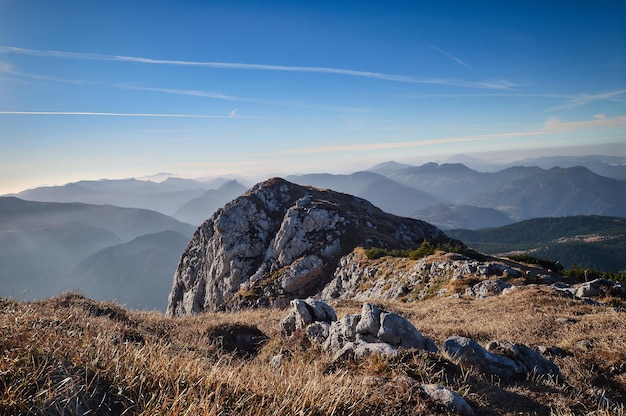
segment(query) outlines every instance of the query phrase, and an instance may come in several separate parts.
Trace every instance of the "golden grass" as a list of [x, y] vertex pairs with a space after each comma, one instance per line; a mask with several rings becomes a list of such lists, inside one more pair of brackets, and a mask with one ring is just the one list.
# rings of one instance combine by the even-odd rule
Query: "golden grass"
[[[0, 346], [3, 352], [0, 362], [0, 414], [15, 415], [117, 414], [136, 415], [407, 415], [436, 413], [437, 409], [419, 397], [419, 383], [437, 383], [450, 387], [468, 400], [478, 414], [493, 415], [545, 414], [564, 415], [623, 415], [626, 392], [626, 348], [625, 313], [610, 308], [586, 305], [541, 289], [525, 289], [503, 296], [481, 300], [436, 298], [410, 304], [389, 303], [384, 306], [409, 318], [423, 334], [434, 338], [439, 346], [450, 335], [466, 335], [478, 340], [506, 339], [530, 345], [557, 346], [569, 353], [553, 359], [563, 372], [565, 383], [537, 379], [504, 382], [463, 370], [440, 354], [408, 351], [395, 358], [372, 357], [359, 363], [332, 363], [331, 358], [302, 337], [287, 341], [280, 338], [278, 322], [287, 312], [261, 309], [170, 319], [156, 313], [128, 311], [114, 304], [92, 301], [74, 293], [39, 302], [16, 302], [0, 298]], [[220, 349], [210, 335], [215, 327], [238, 324], [256, 326], [269, 338], [259, 354], [242, 358]], [[339, 316], [360, 311], [360, 305], [347, 302], [335, 306]], [[285, 357], [283, 365], [273, 370], [269, 359], [279, 353]], [[612, 410], [597, 398], [602, 389], [614, 403]], [[580, 340], [589, 341], [589, 349], [581, 346]]]

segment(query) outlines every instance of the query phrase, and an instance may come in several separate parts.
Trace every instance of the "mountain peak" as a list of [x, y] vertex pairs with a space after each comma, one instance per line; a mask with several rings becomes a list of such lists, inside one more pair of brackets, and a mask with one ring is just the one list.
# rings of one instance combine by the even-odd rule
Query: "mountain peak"
[[259, 184], [218, 211], [200, 226], [181, 257], [169, 298], [167, 311], [168, 315], [187, 315], [209, 310], [238, 308], [246, 306], [285, 306], [292, 298], [313, 296], [328, 283], [340, 258], [358, 246], [397, 249], [417, 248], [424, 239], [436, 243], [462, 244], [450, 239], [438, 228], [419, 220], [398, 217], [384, 212], [365, 200], [348, 194], [297, 185], [280, 178], [272, 178]]

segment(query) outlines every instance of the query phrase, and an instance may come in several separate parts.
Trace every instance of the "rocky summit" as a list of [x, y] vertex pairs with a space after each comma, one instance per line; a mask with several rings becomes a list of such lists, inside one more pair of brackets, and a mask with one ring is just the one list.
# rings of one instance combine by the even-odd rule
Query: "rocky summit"
[[334, 272], [342, 256], [350, 253], [357, 247], [377, 247], [391, 249], [415, 249], [425, 240], [434, 244], [450, 244], [463, 247], [461, 242], [451, 239], [436, 227], [420, 220], [399, 217], [383, 212], [364, 199], [328, 190], [296, 185], [280, 178], [272, 178], [257, 185], [216, 212], [198, 228], [182, 255], [175, 273], [173, 285], [168, 301], [167, 314], [171, 316], [195, 314], [207, 310], [237, 309], [243, 307], [286, 307], [292, 299], [308, 297], [320, 292], [332, 280]]

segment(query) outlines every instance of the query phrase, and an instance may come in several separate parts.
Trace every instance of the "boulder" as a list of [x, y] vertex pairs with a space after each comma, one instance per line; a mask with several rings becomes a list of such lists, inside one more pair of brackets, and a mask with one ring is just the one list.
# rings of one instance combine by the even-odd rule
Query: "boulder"
[[396, 314], [382, 310], [373, 304], [365, 303], [362, 308], [361, 314], [348, 314], [338, 321], [334, 311], [330, 306], [322, 301], [311, 299], [302, 300], [295, 299], [291, 301], [291, 309], [287, 317], [280, 321], [281, 333], [286, 337], [290, 336], [297, 330], [302, 329], [311, 341], [320, 345], [324, 351], [335, 353], [335, 357], [353, 357], [359, 358], [374, 353], [380, 353], [385, 355], [394, 354], [398, 348], [414, 348], [434, 352], [438, 350], [434, 342], [420, 333], [408, 320]]
[[445, 387], [435, 384], [425, 384], [420, 387], [420, 391], [422, 398], [431, 401], [440, 406], [447, 412], [454, 413], [460, 415], [469, 416], [474, 415], [474, 412], [470, 405], [457, 393]]
[[463, 337], [455, 336], [447, 339], [444, 343], [444, 349], [448, 356], [462, 367], [469, 368], [484, 374], [497, 376], [502, 379], [508, 379], [532, 375], [561, 377], [558, 367], [550, 361], [528, 347], [521, 344], [514, 344], [507, 341], [501, 341], [491, 342], [486, 349], [473, 340]]
[[510, 288], [511, 284], [508, 283], [499, 279], [493, 280], [485, 280], [469, 288], [467, 288], [465, 293], [466, 295], [475, 297], [479, 299], [485, 298], [490, 296], [499, 295], [506, 289]]
[[359, 360], [367, 357], [371, 355], [394, 356], [397, 354], [397, 348], [389, 344], [381, 342], [368, 342], [361, 340], [346, 343], [340, 350], [336, 352], [333, 359], [334, 361], [355, 360]]
[[512, 343], [508, 341], [492, 341], [486, 345], [486, 350], [492, 353], [507, 357], [524, 367], [526, 374], [533, 374], [539, 376], [555, 376], [561, 379], [561, 374], [559, 368], [551, 361], [545, 358], [538, 352], [523, 344]]

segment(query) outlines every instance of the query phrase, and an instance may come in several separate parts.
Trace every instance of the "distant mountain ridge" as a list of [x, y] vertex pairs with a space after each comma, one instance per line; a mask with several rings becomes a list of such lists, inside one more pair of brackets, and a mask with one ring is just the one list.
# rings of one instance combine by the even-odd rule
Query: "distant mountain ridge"
[[[130, 281], [122, 288], [110, 280], [87, 283], [81, 282], [75, 271], [76, 266], [85, 259], [104, 249], [127, 243], [139, 237], [167, 231], [160, 237], [177, 242], [183, 236], [188, 239], [193, 233], [194, 227], [157, 212], [141, 209], [116, 207], [109, 205], [93, 205], [78, 203], [59, 203], [26, 201], [13, 197], [0, 197], [0, 295], [26, 299], [33, 299], [52, 296], [73, 289], [83, 290], [98, 297], [97, 293], [104, 295], [103, 287], [113, 286], [129, 300], [128, 307], [139, 307], [133, 300], [132, 285]], [[137, 290], [136, 294], [149, 291], [165, 282], [171, 285], [171, 278], [180, 250], [166, 255], [161, 252], [161, 258], [174, 255], [170, 270], [162, 267], [150, 274], [151, 281], [145, 289]], [[127, 260], [127, 265], [142, 264], [153, 267], [144, 260], [154, 255], [158, 247], [149, 248]], [[110, 271], [121, 265], [118, 260], [111, 259]], [[127, 276], [132, 280], [141, 277], [141, 272]], [[164, 290], [161, 296], [165, 299], [169, 290]], [[157, 257], [151, 257], [156, 263], [162, 260]]]
[[[241, 189], [246, 188], [238, 182], [224, 178], [215, 178], [205, 181], [170, 177], [161, 182], [156, 182], [133, 179], [82, 181], [67, 184], [60, 186], [42, 187], [26, 190], [13, 195], [21, 199], [42, 202], [79, 202], [97, 205], [112, 205], [122, 207], [148, 209], [172, 216], [183, 207], [191, 201], [204, 196], [207, 191], [220, 188], [229, 183], [238, 183]], [[232, 192], [222, 195], [218, 192], [214, 196], [215, 201], [207, 208], [211, 209], [215, 206], [221, 206], [233, 197]], [[204, 213], [206, 220], [214, 211]], [[200, 224], [194, 222], [195, 226]]]
[[461, 240], [473, 249], [489, 254], [498, 254], [510, 252], [527, 253], [535, 257], [548, 259], [561, 262], [566, 269], [576, 265], [580, 267], [615, 272], [626, 270], [626, 218], [598, 216], [569, 216], [567, 217], [541, 218], [531, 219], [501, 227], [476, 230], [446, 230], [447, 235]]

